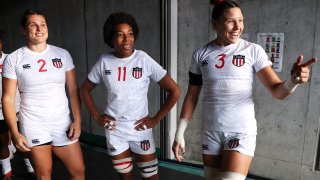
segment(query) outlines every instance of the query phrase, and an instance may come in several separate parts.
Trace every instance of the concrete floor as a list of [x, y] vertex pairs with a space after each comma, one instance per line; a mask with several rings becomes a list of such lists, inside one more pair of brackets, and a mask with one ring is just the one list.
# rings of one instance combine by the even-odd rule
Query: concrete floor
[[[82, 147], [86, 168], [86, 180], [116, 180], [120, 179], [117, 174], [113, 168], [111, 160], [107, 154], [107, 153], [100, 149], [94, 148], [86, 145], [82, 145]], [[184, 180], [204, 180], [204, 178], [199, 176], [193, 175], [159, 166], [159, 171], [160, 179], [171, 180], [176, 180], [181, 178]], [[26, 171], [22, 157], [20, 153], [16, 153], [12, 161], [12, 165], [14, 177], [14, 180], [33, 180], [36, 178], [31, 177]], [[68, 180], [68, 173], [59, 159], [54, 158], [53, 165], [52, 180]], [[135, 166], [134, 171], [135, 179], [141, 179], [139, 175], [138, 171]], [[0, 178], [2, 179], [2, 175]]]
[[[116, 180], [120, 179], [117, 174], [113, 168], [112, 163], [110, 158], [104, 150], [86, 145], [82, 145], [82, 147], [86, 168], [86, 180]], [[186, 170], [182, 171], [183, 172], [167, 168], [168, 167], [173, 165], [166, 165], [166, 162], [160, 162], [159, 171], [160, 179], [171, 180], [183, 179], [184, 180], [205, 180], [205, 178], [194, 174], [186, 173]], [[14, 176], [13, 180], [35, 180], [35, 178], [31, 176], [27, 172], [23, 160], [22, 156], [18, 151], [12, 161], [12, 165]], [[68, 173], [59, 159], [54, 158], [53, 165], [52, 180], [68, 180]], [[138, 171], [135, 166], [134, 171], [135, 179], [141, 179]], [[247, 180], [265, 180], [267, 179], [257, 177], [249, 176], [251, 178], [247, 178]], [[191, 168], [187, 173], [193, 170]], [[0, 179], [2, 179], [1, 175]]]

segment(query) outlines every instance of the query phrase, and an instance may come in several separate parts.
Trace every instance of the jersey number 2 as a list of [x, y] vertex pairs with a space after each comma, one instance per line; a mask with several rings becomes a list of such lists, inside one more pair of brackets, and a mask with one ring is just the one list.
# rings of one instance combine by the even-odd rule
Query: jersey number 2
[[44, 68], [44, 67], [46, 63], [46, 61], [42, 59], [41, 59], [36, 62], [40, 64], [39, 72], [45, 72], [48, 70]]
[[219, 61], [221, 61], [220, 65], [216, 64], [215, 65], [216, 68], [219, 69], [220, 69], [224, 67], [226, 54], [220, 54], [219, 57], [220, 55]]

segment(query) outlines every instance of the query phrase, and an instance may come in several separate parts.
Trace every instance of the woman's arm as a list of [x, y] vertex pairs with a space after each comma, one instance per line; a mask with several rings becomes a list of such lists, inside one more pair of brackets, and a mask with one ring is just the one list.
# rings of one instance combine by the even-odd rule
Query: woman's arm
[[152, 128], [156, 126], [165, 116], [172, 108], [176, 103], [180, 95], [180, 90], [178, 86], [174, 81], [169, 75], [165, 75], [158, 83], [162, 89], [166, 90], [169, 94], [165, 101], [162, 105], [159, 110], [154, 117], [146, 117], [136, 122], [137, 126], [134, 128], [137, 130], [143, 130], [147, 128]]
[[191, 120], [193, 113], [197, 105], [198, 100], [201, 90], [202, 86], [195, 85], [189, 84], [188, 88], [187, 93], [184, 99], [180, 115], [181, 120], [182, 119], [186, 119]]
[[[308, 82], [309, 76], [309, 72], [310, 72], [309, 68], [312, 64], [316, 62], [317, 60], [318, 59], [314, 58], [310, 60], [305, 63], [302, 63], [303, 57], [304, 56], [299, 56], [296, 63], [294, 63], [292, 70], [292, 75], [294, 75], [295, 77], [292, 76], [292, 77], [284, 81], [280, 80], [276, 73], [273, 70], [270, 66], [264, 68], [257, 72], [257, 76], [261, 82], [270, 92], [275, 98], [279, 99], [283, 99], [290, 95], [295, 89], [298, 84], [302, 84], [303, 83]], [[299, 77], [299, 79], [294, 79], [296, 76]]]
[[184, 159], [183, 156], [179, 156], [179, 149], [184, 154], [186, 150], [185, 147], [184, 133], [190, 120], [191, 120], [192, 116], [197, 105], [198, 100], [202, 87], [201, 85], [195, 85], [189, 84], [186, 96], [185, 96], [180, 115], [180, 118], [178, 126], [176, 132], [175, 136], [175, 140], [172, 146], [172, 150], [174, 154], [176, 159], [180, 162]]
[[84, 102], [89, 111], [95, 120], [107, 129], [109, 130], [113, 130], [114, 129], [116, 125], [114, 121], [115, 120], [114, 118], [107, 115], [100, 115], [100, 114], [97, 110], [96, 106], [90, 93], [96, 86], [96, 85], [87, 78], [86, 79], [82, 84], [80, 90], [80, 94], [81, 98]]
[[157, 83], [161, 86], [159, 87], [165, 90], [165, 91], [169, 93], [169, 94], [164, 103], [161, 107], [160, 109], [153, 118], [159, 123], [172, 108], [176, 103], [179, 98], [180, 94], [180, 90], [178, 86], [174, 81], [169, 75], [166, 75]]
[[100, 115], [99, 112], [98, 112], [92, 97], [90, 93], [96, 86], [96, 85], [87, 78], [86, 79], [82, 84], [80, 88], [80, 94], [81, 98], [84, 102], [87, 108], [95, 120], [99, 120]]
[[3, 77], [2, 82], [2, 90], [3, 94], [2, 95], [2, 106], [4, 117], [5, 120], [8, 126], [14, 142], [15, 142], [17, 148], [21, 151], [26, 152], [31, 150], [25, 138], [20, 134], [18, 130], [16, 116], [15, 103], [15, 99], [17, 87], [17, 80]]
[[73, 122], [70, 127], [70, 129], [68, 135], [69, 139], [72, 140], [78, 139], [81, 133], [81, 115], [80, 100], [78, 91], [78, 87], [76, 79], [76, 73], [75, 69], [73, 69], [71, 70], [66, 72], [66, 85], [67, 87], [70, 100], [71, 109], [72, 109], [73, 118]]

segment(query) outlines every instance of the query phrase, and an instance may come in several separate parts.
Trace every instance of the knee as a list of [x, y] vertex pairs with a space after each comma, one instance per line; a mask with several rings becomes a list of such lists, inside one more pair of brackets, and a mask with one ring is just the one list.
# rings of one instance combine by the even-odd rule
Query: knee
[[35, 171], [37, 179], [42, 179], [40, 180], [44, 179], [42, 180], [50, 179], [51, 177], [52, 169], [50, 168], [43, 168], [43, 167], [41, 168], [35, 167]]
[[209, 180], [245, 180], [246, 176], [240, 173], [229, 171], [222, 171], [219, 169], [206, 166], [204, 168], [204, 174], [206, 179]]
[[114, 167], [117, 172], [121, 174], [128, 174], [132, 171], [133, 167], [132, 162], [132, 158], [130, 157], [126, 158], [117, 160], [112, 160], [113, 164]]
[[72, 169], [70, 173], [72, 177], [83, 177], [85, 173], [85, 166], [83, 165], [78, 165], [78, 166]]
[[220, 180], [219, 177], [220, 179], [221, 170], [216, 168], [213, 168], [208, 166], [204, 166], [204, 175], [207, 180]]
[[137, 165], [139, 169], [140, 173], [143, 178], [148, 178], [157, 174], [158, 172], [158, 161], [159, 160], [155, 159], [147, 162], [138, 162]]

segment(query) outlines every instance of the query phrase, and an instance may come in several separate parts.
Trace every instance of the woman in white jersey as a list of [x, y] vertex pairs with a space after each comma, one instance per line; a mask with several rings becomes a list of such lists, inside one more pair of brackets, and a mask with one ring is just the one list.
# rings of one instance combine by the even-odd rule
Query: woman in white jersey
[[[3, 179], [5, 180], [9, 180], [13, 175], [12, 176], [12, 171], [10, 159], [14, 158], [13, 157], [13, 153], [14, 153], [16, 149], [15, 148], [12, 144], [8, 144], [12, 141], [11, 140], [8, 127], [4, 119], [2, 111], [2, 105], [0, 102], [0, 155], [0, 160], [2, 167], [2, 172], [4, 176]], [[2, 95], [2, 68], [3, 62], [7, 54], [3, 53], [3, 39], [4, 31], [0, 29], [0, 98]], [[32, 176], [34, 171], [31, 164], [28, 158], [24, 158], [24, 161], [26, 165], [27, 169], [27, 170]], [[20, 99], [18, 95], [17, 94], [16, 101], [15, 112], [17, 112], [18, 114], [19, 109], [19, 105]]]
[[[159, 179], [157, 172], [157, 158], [155, 152], [155, 146], [152, 134], [152, 128], [157, 125], [174, 105], [178, 99], [180, 92], [178, 86], [161, 66], [143, 51], [134, 49], [134, 43], [138, 36], [139, 32], [138, 26], [134, 18], [128, 14], [122, 12], [112, 14], [108, 17], [104, 25], [103, 31], [105, 43], [115, 50], [112, 52], [101, 55], [97, 62], [93, 67], [87, 78], [83, 83], [81, 87], [81, 96], [90, 112], [96, 121], [106, 128], [105, 133], [107, 142], [108, 152], [112, 157], [114, 167], [117, 171], [122, 179], [129, 180], [133, 179], [132, 170], [133, 166], [131, 156], [134, 156], [143, 179]], [[166, 90], [169, 94], [165, 102], [155, 116], [149, 116], [148, 109], [148, 102], [147, 93], [150, 80], [157, 82], [162, 89]], [[101, 116], [97, 110], [90, 92], [100, 83], [104, 84], [106, 88], [107, 100], [105, 109]]]
[[262, 83], [276, 99], [282, 99], [290, 95], [298, 85], [307, 82], [309, 77], [309, 66], [315, 62], [315, 57], [306, 63], [302, 63], [303, 56], [299, 56], [292, 69], [292, 77], [282, 82], [271, 67], [271, 63], [261, 46], [239, 39], [244, 27], [243, 22], [243, 16], [240, 7], [236, 2], [227, 0], [223, 1], [220, 0], [215, 3], [212, 14], [212, 25], [217, 34], [217, 38], [194, 52], [189, 70], [189, 84], [187, 93], [184, 100], [180, 116], [180, 119], [172, 149], [177, 160], [182, 161], [183, 157], [179, 155], [179, 151], [185, 154], [185, 144], [183, 135], [188, 123], [191, 119], [197, 103], [200, 92], [203, 89], [202, 123], [203, 127], [202, 142], [202, 154], [206, 179], [213, 179], [244, 180], [248, 172], [251, 161], [254, 155], [257, 129], [255, 117], [254, 106], [252, 99], [252, 85], [254, 73]]
[[[81, 122], [79, 98], [75, 75], [75, 69], [70, 55], [66, 50], [50, 45], [46, 43], [48, 36], [48, 29], [45, 15], [38, 11], [28, 10], [22, 15], [21, 24], [23, 32], [27, 39], [26, 46], [20, 48], [7, 56], [4, 62], [3, 69], [3, 93], [2, 100], [4, 116], [7, 123], [16, 146], [20, 151], [29, 152], [36, 172], [37, 179], [51, 179], [52, 161], [52, 150], [64, 164], [69, 172], [71, 179], [84, 180], [84, 164], [81, 149], [78, 140], [81, 130]], [[15, 104], [14, 100], [17, 87], [19, 88], [21, 98], [19, 120], [19, 132], [17, 126], [15, 112]], [[71, 120], [65, 87], [67, 87], [73, 116], [74, 120]]]

